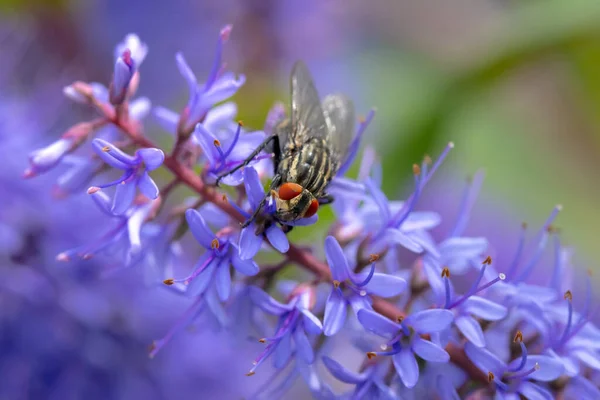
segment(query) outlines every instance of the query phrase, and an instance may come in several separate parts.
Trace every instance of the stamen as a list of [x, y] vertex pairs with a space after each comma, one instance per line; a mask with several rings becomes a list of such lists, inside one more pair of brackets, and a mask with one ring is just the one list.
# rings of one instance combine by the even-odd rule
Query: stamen
[[260, 341], [258, 342], [262, 343], [266, 343], [266, 339], [264, 338], [262, 338], [258, 340]]
[[176, 281], [172, 278], [170, 278], [163, 280], [163, 282], [164, 284], [169, 286], [174, 284], [175, 282]]
[[519, 264], [524, 247], [527, 224], [522, 222], [522, 228], [520, 234], [516, 251], [512, 261], [508, 270], [508, 276], [514, 276]]
[[377, 356], [377, 353], [375, 352], [367, 352], [367, 355], [368, 359], [371, 359]]
[[88, 187], [87, 194], [90, 194], [88, 195], [94, 194], [101, 190], [101, 188], [99, 187], [93, 186], [89, 188]]
[[483, 180], [484, 175], [482, 171], [478, 171], [472, 179], [470, 179], [464, 192], [459, 209], [459, 212], [454, 227], [448, 237], [459, 237], [464, 231], [468, 222], [472, 208], [479, 193]]
[[231, 154], [239, 139], [241, 131], [242, 125], [243, 127], [242, 121], [238, 121], [238, 126], [232, 142], [225, 154], [223, 158], [225, 160]]
[[204, 91], [208, 91], [212, 86], [218, 77], [220, 68], [221, 68], [223, 47], [224, 43], [228, 40], [232, 27], [232, 25], [226, 25], [222, 30], [218, 40], [215, 58], [211, 71], [207, 79], [204, 87]]
[[183, 282], [187, 285], [194, 279], [202, 272], [206, 269], [211, 262], [215, 259], [215, 255], [211, 255], [208, 259], [187, 278]]
[[488, 373], [488, 382], [490, 383], [494, 381], [495, 377], [495, 376], [490, 370]]
[[413, 174], [416, 177], [420, 176], [421, 172], [421, 168], [417, 164], [413, 164], [412, 168]]
[[521, 361], [519, 365], [513, 368], [509, 369], [510, 372], [515, 372], [519, 371], [524, 368], [525, 364], [526, 365], [528, 354], [527, 348], [523, 342], [523, 336], [522, 332], [518, 330], [515, 335], [514, 342], [519, 344], [521, 348]]
[[370, 269], [368, 274], [366, 278], [361, 282], [356, 282], [351, 273], [350, 275], [350, 279], [358, 288], [363, 287], [369, 283], [373, 276], [375, 271], [375, 266], [373, 262], [370, 266]]
[[449, 278], [450, 276], [450, 272], [448, 267], [444, 267], [441, 275], [443, 279], [445, 287], [445, 304], [444, 308], [448, 309], [451, 303], [451, 291]]
[[491, 256], [487, 256], [483, 262], [482, 264], [487, 265], [491, 265], [492, 263], [492, 261]]
[[108, 146], [104, 146], [103, 148], [102, 146], [102, 151], [104, 152], [108, 152], [110, 151], [110, 147]]
[[218, 249], [219, 249], [220, 245], [219, 240], [216, 238], [211, 241], [211, 249], [215, 250]]
[[432, 161], [431, 157], [427, 154], [425, 154], [423, 161], [426, 165], [431, 165], [433, 161]]
[[333, 284], [336, 289], [339, 288], [339, 287], [341, 283], [341, 282], [337, 280], [333, 280]]
[[127, 180], [133, 176], [137, 169], [133, 168], [129, 168], [131, 169], [126, 170], [122, 176], [118, 179], [114, 181], [107, 183], [108, 184], [99, 185], [100, 188], [106, 188], [117, 185], [118, 184], [124, 184]]
[[[474, 284], [469, 290], [466, 294], [461, 297], [448, 307], [448, 309], [454, 308], [463, 303], [467, 299], [472, 296], [488, 288], [496, 283], [500, 281], [504, 281], [506, 279], [506, 275], [502, 273], [499, 273], [498, 277], [480, 287], [473, 290]], [[481, 278], [482, 274], [480, 276], [477, 282], [478, 283]], [[485, 268], [485, 263], [482, 269], [483, 271]]]
[[532, 368], [522, 373], [511, 375], [505, 376], [505, 379], [509, 380], [522, 379], [530, 375], [540, 369], [540, 367], [539, 363], [536, 363]]
[[561, 346], [566, 342], [569, 337], [570, 329], [571, 331], [573, 313], [572, 298], [572, 292], [569, 290], [567, 290], [563, 297], [567, 301], [568, 309], [568, 316], [567, 323], [564, 330], [562, 335], [559, 341], [559, 346]]
[[369, 257], [369, 262], [372, 263], [373, 263], [379, 260], [380, 259], [380, 255], [378, 254], [370, 254]]
[[553, 273], [550, 282], [550, 286], [558, 291], [560, 289], [562, 277], [563, 267], [563, 262], [561, 249], [560, 235], [554, 235], [554, 241], [553, 239], [554, 249], [554, 264]]
[[547, 243], [548, 235], [550, 234], [549, 229], [552, 223], [558, 214], [562, 209], [562, 205], [556, 205], [540, 231], [537, 236], [538, 246], [536, 250], [522, 272], [515, 280], [516, 282], [526, 280], [537, 263], [541, 257], [545, 248]]
[[351, 165], [355, 158], [358, 152], [360, 146], [360, 142], [363, 135], [366, 129], [374, 117], [375, 115], [376, 109], [371, 109], [367, 115], [364, 121], [360, 123], [357, 132], [348, 149], [347, 156], [338, 170], [337, 176], [341, 176], [344, 175]]
[[61, 253], [60, 253], [56, 256], [56, 260], [62, 262], [68, 262], [72, 259], [64, 252]]
[[180, 331], [191, 322], [192, 319], [202, 311], [204, 305], [202, 296], [199, 296], [195, 302], [188, 308], [184, 314], [172, 327], [162, 339], [154, 341], [150, 347], [149, 357], [151, 358], [155, 357], [158, 352], [172, 339], [174, 335]]

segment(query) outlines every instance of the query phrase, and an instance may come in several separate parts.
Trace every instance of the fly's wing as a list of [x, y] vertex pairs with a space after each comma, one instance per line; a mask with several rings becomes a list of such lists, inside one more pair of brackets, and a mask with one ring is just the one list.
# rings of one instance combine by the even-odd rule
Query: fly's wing
[[338, 162], [338, 163], [344, 160], [355, 133], [355, 112], [352, 100], [346, 96], [341, 94], [328, 95], [323, 101], [322, 107], [329, 133], [329, 141], [332, 151]]
[[305, 141], [309, 137], [328, 138], [328, 127], [326, 123], [318, 93], [315, 88], [312, 78], [305, 64], [301, 61], [297, 61], [293, 68], [291, 76], [291, 115], [292, 131], [289, 138], [297, 143]]

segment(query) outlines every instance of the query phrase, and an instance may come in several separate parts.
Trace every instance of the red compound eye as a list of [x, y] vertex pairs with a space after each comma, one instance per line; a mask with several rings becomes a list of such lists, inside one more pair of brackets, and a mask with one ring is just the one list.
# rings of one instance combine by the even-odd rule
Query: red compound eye
[[309, 208], [308, 209], [304, 215], [305, 218], [307, 218], [311, 217], [317, 213], [319, 207], [319, 203], [317, 199], [313, 199], [310, 204]]
[[284, 183], [279, 189], [279, 198], [283, 200], [290, 200], [296, 197], [302, 193], [303, 187], [295, 183]]

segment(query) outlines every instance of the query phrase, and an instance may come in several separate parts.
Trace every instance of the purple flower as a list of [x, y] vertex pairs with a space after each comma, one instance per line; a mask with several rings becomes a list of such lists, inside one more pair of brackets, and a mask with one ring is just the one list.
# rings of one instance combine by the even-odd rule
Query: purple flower
[[150, 214], [157, 206], [158, 200], [141, 203], [129, 208], [123, 214], [116, 214], [113, 210], [114, 204], [106, 194], [100, 191], [97, 191], [91, 194], [91, 197], [100, 210], [105, 214], [116, 219], [117, 221], [113, 228], [95, 240], [83, 246], [68, 250], [59, 254], [56, 259], [60, 261], [69, 261], [75, 256], [85, 259], [89, 259], [100, 252], [108, 249], [119, 244], [125, 239], [125, 264], [130, 265], [135, 261], [142, 251], [141, 231]]
[[390, 340], [384, 346], [392, 350], [368, 353], [369, 357], [377, 355], [391, 355], [397, 373], [405, 386], [411, 388], [415, 386], [419, 378], [419, 370], [416, 355], [427, 361], [444, 363], [449, 361], [450, 356], [443, 348], [432, 342], [421, 338], [420, 335], [440, 332], [446, 329], [453, 322], [453, 313], [447, 310], [433, 309], [416, 312], [403, 319], [399, 318], [398, 322], [394, 322], [372, 310], [363, 309], [358, 312], [358, 319], [364, 328]]
[[228, 40], [232, 27], [231, 25], [227, 25], [221, 31], [217, 47], [216, 58], [211, 71], [205, 83], [201, 85], [198, 82], [196, 77], [184, 59], [183, 54], [179, 53], [176, 56], [176, 61], [180, 72], [186, 80], [188, 84], [190, 94], [188, 103], [182, 115], [181, 128], [184, 133], [190, 133], [182, 136], [189, 136], [197, 123], [202, 122], [207, 112], [216, 104], [232, 96], [245, 82], [245, 78], [243, 74], [236, 78], [233, 73], [222, 73], [222, 52], [224, 43]]
[[[502, 274], [497, 278], [481, 286], [479, 286], [485, 272], [486, 264], [483, 264], [479, 276], [463, 296], [459, 297], [455, 296], [453, 287], [450, 281], [450, 271], [448, 267], [445, 267], [442, 272], [442, 278], [444, 282], [445, 290], [445, 297], [444, 308], [453, 311], [455, 315], [453, 324], [464, 337], [476, 346], [483, 347], [486, 345], [484, 334], [479, 321], [474, 317], [487, 321], [497, 321], [505, 318], [508, 312], [506, 307], [485, 298], [474, 295], [503, 280], [505, 276]], [[451, 332], [443, 332], [439, 335], [448, 337]]]
[[404, 291], [407, 285], [406, 281], [399, 277], [376, 272], [373, 263], [368, 274], [356, 274], [351, 269], [340, 245], [334, 237], [328, 236], [325, 241], [325, 249], [327, 260], [333, 279], [332, 289], [326, 303], [324, 318], [324, 332], [328, 337], [337, 334], [345, 323], [347, 305], [351, 306], [356, 314], [363, 309], [371, 309], [372, 301], [370, 295], [375, 295], [383, 297], [393, 297]]
[[197, 242], [207, 251], [199, 259], [190, 275], [184, 279], [176, 280], [170, 279], [164, 282], [170, 285], [176, 282], [183, 282], [187, 285], [186, 294], [193, 296], [200, 296], [212, 285], [216, 286], [216, 290], [220, 299], [225, 302], [229, 297], [231, 289], [231, 279], [230, 266], [232, 265], [237, 271], [246, 276], [256, 275], [260, 269], [254, 261], [240, 258], [237, 246], [234, 242], [233, 232], [225, 229], [216, 235], [210, 230], [201, 214], [193, 209], [188, 209], [185, 214], [188, 225]]
[[123, 152], [115, 146], [105, 140], [99, 139], [93, 139], [92, 144], [93, 148], [97, 155], [105, 162], [111, 166], [123, 171], [123, 175], [118, 179], [112, 182], [98, 186], [94, 186], [88, 189], [88, 193], [92, 194], [103, 188], [117, 186], [111, 209], [114, 214], [123, 214], [132, 204], [135, 196], [136, 186], [148, 199], [156, 199], [159, 194], [159, 190], [155, 183], [147, 172], [158, 168], [164, 162], [164, 154], [161, 150], [153, 148], [148, 148], [137, 150], [134, 157]]
[[29, 159], [30, 167], [24, 173], [24, 177], [29, 178], [48, 171], [53, 168], [62, 160], [65, 155], [71, 151], [75, 143], [74, 138], [68, 137], [64, 137], [45, 147], [34, 151], [29, 154]]
[[141, 41], [137, 34], [132, 33], [128, 33], [125, 37], [115, 48], [115, 59], [119, 58], [123, 53], [128, 50], [133, 61], [138, 68], [142, 63], [147, 55], [148, 49], [147, 45]]
[[[234, 133], [226, 135], [221, 134], [219, 138], [206, 128], [206, 125], [199, 123], [196, 127], [194, 138], [203, 150], [202, 154], [206, 161], [205, 167], [203, 171], [211, 180], [216, 180], [217, 177], [229, 171], [243, 162], [265, 139], [265, 134], [261, 131], [250, 132], [246, 133], [242, 132], [242, 127], [240, 123]], [[221, 181], [227, 185], [236, 186], [243, 182], [242, 171], [239, 170], [224, 177]], [[270, 159], [271, 155], [261, 155], [254, 158], [250, 165], [252, 165], [262, 160]]]
[[[116, 60], [114, 70], [112, 82], [109, 89], [110, 94], [109, 99], [112, 105], [117, 105], [122, 104], [126, 98], [130, 89], [130, 84], [134, 78], [137, 70], [145, 58], [148, 50], [146, 45], [142, 43], [137, 35], [130, 34], [125, 37], [124, 41], [116, 46], [115, 53]], [[134, 83], [133, 92], [136, 89], [137, 83]]]
[[489, 381], [494, 383], [496, 390], [496, 399], [512, 399], [514, 394], [519, 394], [530, 399], [546, 399], [550, 400], [554, 398], [550, 391], [540, 383], [535, 383], [531, 381], [548, 382], [555, 380], [564, 373], [564, 365], [554, 357], [543, 355], [529, 355], [523, 340], [523, 334], [518, 330], [514, 341], [521, 346], [521, 356], [506, 364], [487, 349], [478, 347], [470, 343], [465, 344], [465, 352], [471, 361], [482, 371], [487, 374]]
[[354, 390], [349, 395], [351, 399], [370, 399], [393, 400], [398, 398], [397, 394], [389, 387], [385, 384], [384, 380], [388, 370], [388, 363], [380, 363], [372, 365], [368, 365], [362, 372], [356, 373], [349, 370], [336, 361], [326, 356], [322, 358], [325, 366], [332, 375], [340, 381], [355, 386]]
[[[253, 222], [242, 230], [240, 236], [239, 249], [240, 247], [240, 257], [245, 260], [251, 259], [257, 254], [261, 247], [263, 242], [263, 234], [275, 249], [282, 253], [288, 252], [289, 246], [289, 242], [286, 235], [277, 224], [272, 223], [265, 229], [264, 234], [261, 232], [257, 233], [257, 222]], [[243, 171], [244, 186], [248, 196], [248, 200], [252, 209], [256, 209], [265, 195], [261, 182], [255, 169], [251, 167], [246, 167]], [[263, 209], [264, 214], [271, 215], [275, 212], [273, 203], [268, 203]], [[245, 218], [250, 218], [250, 214], [240, 208], [239, 210]]]
[[275, 334], [271, 337], [260, 339], [261, 343], [268, 343], [266, 347], [254, 361], [254, 365], [247, 375], [253, 375], [258, 367], [268, 358], [273, 355], [275, 368], [282, 369], [293, 356], [306, 364], [312, 364], [315, 357], [313, 349], [307, 334], [314, 335], [321, 334], [323, 327], [321, 321], [310, 311], [314, 305], [314, 288], [300, 285], [291, 295], [288, 304], [281, 304], [262, 290], [252, 286], [250, 296], [253, 302], [265, 312], [278, 317], [278, 322]]

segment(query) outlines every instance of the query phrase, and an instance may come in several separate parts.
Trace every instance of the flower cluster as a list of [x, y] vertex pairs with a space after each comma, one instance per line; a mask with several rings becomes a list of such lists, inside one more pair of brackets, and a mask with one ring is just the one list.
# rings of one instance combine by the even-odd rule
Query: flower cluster
[[[420, 165], [413, 165], [414, 189], [405, 201], [388, 199], [381, 189], [382, 170], [372, 149], [365, 150], [356, 179], [344, 175], [355, 157], [373, 111], [359, 124], [338, 172], [328, 186], [336, 219], [324, 241], [310, 225], [317, 222], [317, 216], [284, 223], [277, 220], [275, 198], [265, 197], [266, 181], [273, 178], [272, 154], [264, 151], [246, 160], [273, 131], [273, 127], [285, 114], [280, 105], [275, 105], [262, 130], [249, 132], [236, 120], [237, 105], [227, 101], [245, 82], [244, 76], [227, 71], [221, 55], [233, 28], [228, 25], [219, 34], [214, 65], [202, 84], [180, 53], [174, 59], [189, 88], [189, 102], [179, 114], [159, 106], [152, 109], [158, 123], [176, 140], [172, 151], [161, 150], [143, 133], [142, 120], [151, 107], [147, 99], [132, 100], [141, 81], [139, 70], [148, 48], [133, 34], [117, 47], [113, 80], [108, 89], [97, 83], [76, 82], [63, 90], [70, 99], [95, 108], [102, 117], [73, 126], [55, 143], [30, 153], [29, 178], [64, 164], [69, 167], [56, 184], [64, 195], [86, 192], [95, 204], [115, 225], [95, 240], [57, 255], [60, 262], [100, 255], [122, 266], [154, 271], [153, 282], [174, 293], [194, 299], [191, 307], [164, 337], [152, 343], [151, 356], [156, 359], [182, 329], [192, 324], [226, 333], [232, 342], [256, 350], [257, 358], [248, 361], [248, 377], [265, 371], [266, 381], [250, 398], [282, 398], [299, 377], [316, 399], [418, 398], [456, 399], [469, 397], [505, 399], [600, 398], [600, 330], [592, 323], [591, 286], [582, 292], [566, 286], [570, 251], [562, 246], [553, 222], [562, 207], [556, 206], [528, 249], [523, 232], [518, 238], [513, 264], [498, 268], [489, 255], [490, 239], [464, 235], [482, 177], [479, 173], [468, 184], [451, 233], [440, 238], [435, 229], [441, 222], [439, 213], [415, 209], [423, 192], [454, 146], [450, 142], [435, 160], [425, 157]], [[546, 268], [541, 257], [551, 241], [554, 261], [549, 282], [528, 283], [535, 267]], [[309, 248], [291, 242], [287, 234], [293, 225], [313, 236]], [[160, 189], [151, 176], [161, 167], [172, 174]], [[179, 185], [192, 190], [196, 195], [183, 201], [174, 194]], [[245, 167], [221, 180], [225, 187], [217, 188], [214, 180], [246, 161]], [[356, 354], [336, 352], [332, 345], [345, 342]], [[350, 392], [341, 393], [334, 379], [351, 385]], [[576, 312], [572, 298], [582, 297], [583, 309]], [[239, 225], [261, 209], [256, 218], [242, 229]], [[120, 170], [120, 177], [105, 183], [114, 170]], [[332, 376], [317, 372], [322, 363]]]

